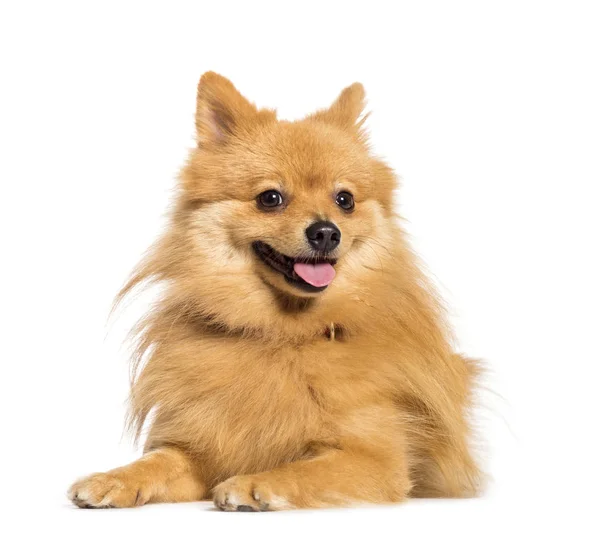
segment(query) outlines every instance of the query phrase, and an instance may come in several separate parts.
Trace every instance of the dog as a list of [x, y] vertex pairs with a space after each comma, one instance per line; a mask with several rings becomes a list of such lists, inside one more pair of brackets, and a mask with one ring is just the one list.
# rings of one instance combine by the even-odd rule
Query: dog
[[148, 503], [197, 501], [212, 498], [217, 508], [227, 511], [256, 511], [345, 506], [363, 503], [395, 503], [411, 497], [471, 497], [480, 491], [482, 474], [473, 455], [470, 416], [480, 363], [456, 353], [440, 300], [420, 267], [394, 210], [393, 193], [398, 183], [392, 169], [371, 153], [364, 124], [365, 90], [358, 82], [344, 89], [331, 106], [294, 122], [278, 120], [274, 110], [256, 108], [223, 76], [207, 71], [198, 83], [195, 122], [198, 141], [181, 173], [169, 224], [117, 297], [118, 302], [137, 287], [158, 282], [164, 289], [153, 311], [137, 326], [129, 423], [137, 438], [147, 428], [144, 456], [129, 465], [81, 479], [71, 486], [68, 496], [78, 507], [133, 507]]

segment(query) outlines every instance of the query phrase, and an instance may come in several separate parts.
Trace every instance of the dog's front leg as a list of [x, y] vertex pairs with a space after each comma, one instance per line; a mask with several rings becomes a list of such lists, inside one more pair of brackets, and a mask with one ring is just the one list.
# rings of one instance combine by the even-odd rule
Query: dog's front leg
[[381, 503], [398, 502], [405, 498], [410, 488], [406, 465], [395, 458], [383, 453], [375, 454], [357, 444], [339, 449], [332, 447], [313, 459], [294, 462], [274, 470], [252, 475], [235, 476], [218, 485], [214, 491], [214, 502], [217, 507], [226, 511], [257, 511], [336, 506], [346, 506], [359, 503]]
[[74, 483], [69, 490], [68, 495], [71, 501], [79, 507], [89, 508], [130, 507], [143, 505], [149, 502], [182, 502], [200, 500], [205, 496], [206, 488], [198, 473], [194, 461], [181, 450], [174, 448], [159, 448], [146, 453], [143, 457], [128, 465], [103, 473], [93, 474]]
[[320, 447], [313, 457], [299, 460], [266, 472], [250, 475], [235, 476], [217, 485], [213, 491], [214, 502], [219, 509], [227, 511], [256, 511], [343, 506], [360, 503], [386, 503], [402, 501], [406, 497], [411, 487], [405, 448], [401, 433], [396, 426], [386, 427], [379, 422], [379, 428], [370, 428], [376, 423], [359, 419], [358, 424], [368, 434], [341, 437]]

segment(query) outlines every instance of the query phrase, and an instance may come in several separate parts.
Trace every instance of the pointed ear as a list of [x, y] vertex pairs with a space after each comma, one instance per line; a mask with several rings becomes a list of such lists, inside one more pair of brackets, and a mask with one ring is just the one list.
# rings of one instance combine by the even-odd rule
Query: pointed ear
[[359, 118], [365, 107], [365, 91], [363, 85], [359, 83], [354, 83], [343, 90], [328, 110], [321, 110], [310, 116], [311, 119], [314, 119], [337, 126], [343, 129], [359, 132], [362, 125], [367, 116]]
[[197, 92], [196, 124], [197, 140], [199, 146], [224, 144], [231, 136], [241, 133], [251, 124], [258, 114], [256, 107], [245, 98], [241, 94], [228, 79], [214, 72], [205, 72], [199, 82]]

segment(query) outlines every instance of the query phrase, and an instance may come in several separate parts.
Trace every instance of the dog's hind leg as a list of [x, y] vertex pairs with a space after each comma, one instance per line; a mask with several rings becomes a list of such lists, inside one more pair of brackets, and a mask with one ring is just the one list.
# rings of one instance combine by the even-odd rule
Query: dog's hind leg
[[206, 488], [192, 459], [179, 449], [169, 447], [156, 449], [147, 453], [140, 459], [126, 466], [117, 468], [105, 473], [93, 474], [74, 483], [68, 491], [68, 497], [76, 505], [83, 508], [133, 507], [140, 506], [149, 502], [182, 502], [200, 500], [205, 496]]
[[473, 453], [471, 425], [468, 410], [472, 407], [473, 389], [481, 365], [475, 361], [455, 354], [453, 362], [457, 371], [464, 379], [462, 383], [455, 382], [453, 390], [447, 394], [452, 403], [444, 412], [437, 414], [426, 412], [415, 400], [405, 399], [404, 406], [412, 415], [419, 426], [413, 428], [411, 443], [413, 452], [411, 474], [414, 486], [410, 496], [419, 497], [472, 497], [478, 495], [484, 484], [484, 478]]

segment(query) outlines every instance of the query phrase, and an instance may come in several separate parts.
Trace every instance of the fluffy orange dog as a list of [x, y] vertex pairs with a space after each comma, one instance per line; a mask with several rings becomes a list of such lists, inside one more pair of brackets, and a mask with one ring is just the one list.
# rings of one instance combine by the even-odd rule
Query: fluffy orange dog
[[138, 434], [150, 420], [144, 456], [130, 465], [79, 480], [68, 493], [79, 507], [130, 507], [152, 502], [193, 501], [212, 497], [218, 509], [233, 511], [255, 511], [401, 501], [409, 496], [462, 497], [477, 493], [480, 473], [469, 450], [468, 410], [477, 365], [454, 352], [440, 304], [418, 265], [393, 212], [392, 193], [397, 184], [392, 170], [370, 153], [363, 128], [364, 88], [358, 83], [346, 88], [332, 106], [297, 122], [278, 121], [273, 110], [259, 110], [242, 96], [227, 79], [210, 72], [203, 75], [198, 86], [196, 122], [198, 143], [182, 172], [179, 191], [169, 228], [120, 294], [120, 298], [142, 282], [162, 282], [166, 289], [160, 302], [140, 327], [136, 364], [145, 361], [131, 388], [131, 421]]

